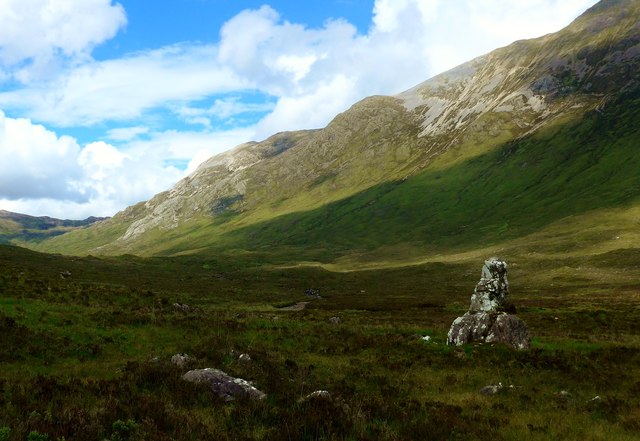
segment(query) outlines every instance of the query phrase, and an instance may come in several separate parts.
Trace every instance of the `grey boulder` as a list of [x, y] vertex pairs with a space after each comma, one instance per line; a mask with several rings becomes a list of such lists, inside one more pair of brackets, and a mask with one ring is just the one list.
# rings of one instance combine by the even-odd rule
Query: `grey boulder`
[[243, 379], [233, 377], [220, 370], [212, 368], [206, 368], [204, 369], [197, 369], [189, 371], [182, 376], [183, 380], [194, 383], [208, 385], [214, 393], [226, 401], [230, 401], [247, 398], [257, 400], [262, 400], [266, 398], [266, 394], [256, 388], [249, 382]]
[[531, 337], [526, 325], [522, 320], [515, 316], [504, 313], [465, 313], [463, 316], [459, 317], [453, 322], [449, 331], [447, 341], [449, 345], [454, 345], [459, 346], [468, 343], [476, 342], [497, 343], [502, 343], [512, 347], [512, 348], [521, 350], [530, 348], [531, 342]]

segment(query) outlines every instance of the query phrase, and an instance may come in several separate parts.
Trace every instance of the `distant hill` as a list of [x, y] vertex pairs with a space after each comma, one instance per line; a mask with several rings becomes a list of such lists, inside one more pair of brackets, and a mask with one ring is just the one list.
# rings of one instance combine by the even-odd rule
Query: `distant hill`
[[394, 97], [369, 97], [338, 116], [325, 129], [277, 134], [262, 142], [245, 144], [208, 160], [171, 189], [88, 228], [43, 241], [36, 249], [73, 254], [113, 254], [168, 255], [188, 253], [259, 252], [281, 261], [351, 262], [409, 260], [431, 255], [516, 249], [533, 253], [588, 253], [632, 246], [637, 237], [637, 217], [640, 206], [640, 0], [603, 0], [562, 30], [536, 39], [519, 41], [450, 70]]
[[0, 243], [9, 243], [37, 242], [44, 239], [60, 235], [80, 228], [84, 228], [97, 222], [104, 220], [108, 218], [90, 217], [83, 220], [61, 220], [45, 216], [41, 217], [37, 217], [0, 210]]

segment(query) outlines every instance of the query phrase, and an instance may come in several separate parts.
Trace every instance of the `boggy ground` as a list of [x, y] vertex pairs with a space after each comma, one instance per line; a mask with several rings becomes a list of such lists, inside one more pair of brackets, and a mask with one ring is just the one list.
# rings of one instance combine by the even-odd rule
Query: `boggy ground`
[[[534, 336], [532, 350], [519, 352], [493, 345], [445, 346], [446, 333], [452, 320], [466, 310], [482, 261], [471, 260], [365, 271], [329, 272], [319, 268], [258, 266], [260, 256], [205, 258], [142, 259], [129, 256], [104, 260], [43, 255], [12, 247], [0, 247], [0, 440], [197, 440], [212, 439], [495, 440], [548, 439], [633, 440], [640, 431], [640, 251], [632, 249], [589, 257], [558, 260], [518, 256], [502, 256], [512, 263], [510, 274], [512, 299]], [[262, 402], [239, 401], [226, 403], [205, 389], [180, 380], [187, 368], [214, 367], [252, 382], [269, 396]], [[317, 389], [329, 390], [334, 400], [297, 403], [300, 398]], [[178, 351], [193, 357], [188, 366], [180, 369], [168, 361]], [[489, 397], [478, 392], [483, 386], [500, 383], [505, 387], [497, 394]], [[176, 301], [197, 308], [194, 312], [179, 311], [172, 306]], [[287, 310], [282, 307], [305, 301], [311, 302], [302, 310]], [[322, 300], [305, 297], [306, 288], [318, 289]], [[237, 361], [237, 353], [250, 353], [250, 364]], [[341, 317], [341, 324], [329, 323], [333, 316]]]

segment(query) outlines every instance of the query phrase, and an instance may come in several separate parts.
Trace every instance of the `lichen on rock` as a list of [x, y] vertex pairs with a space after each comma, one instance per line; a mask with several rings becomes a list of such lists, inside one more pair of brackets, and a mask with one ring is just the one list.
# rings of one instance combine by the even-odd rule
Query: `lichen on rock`
[[183, 375], [183, 380], [190, 382], [207, 384], [215, 394], [227, 401], [232, 401], [238, 399], [247, 399], [262, 400], [266, 398], [266, 394], [256, 388], [249, 382], [244, 379], [232, 377], [221, 370], [210, 368], [191, 370]]
[[472, 296], [469, 311], [462, 316], [455, 319], [448, 333], [448, 344], [457, 346], [472, 342], [503, 343], [520, 350], [529, 348], [531, 339], [527, 326], [523, 321], [514, 315], [504, 312], [508, 294], [507, 263], [497, 258], [492, 258], [485, 261], [482, 270], [481, 278], [476, 287]]

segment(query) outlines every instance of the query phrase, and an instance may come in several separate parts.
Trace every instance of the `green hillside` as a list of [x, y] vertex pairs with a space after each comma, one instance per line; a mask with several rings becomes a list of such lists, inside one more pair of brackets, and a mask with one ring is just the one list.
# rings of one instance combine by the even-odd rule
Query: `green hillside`
[[[480, 253], [509, 248], [552, 250], [569, 253], [580, 247], [596, 252], [613, 247], [610, 242], [621, 235], [595, 233], [607, 213], [619, 209], [619, 215], [608, 221], [609, 230], [633, 231], [633, 214], [639, 188], [640, 66], [640, 1], [605, 1], [596, 5], [563, 30], [536, 39], [517, 42], [455, 68], [394, 97], [368, 97], [336, 117], [325, 129], [279, 133], [262, 142], [245, 144], [210, 159], [175, 186], [92, 227], [28, 245], [41, 251], [83, 255], [153, 255], [258, 253], [271, 262], [336, 264], [339, 268], [362, 264], [412, 263], [442, 254]], [[625, 234], [614, 246], [625, 247], [631, 235]]]
[[405, 242], [421, 245], [428, 249], [441, 252], [454, 248], [463, 249], [483, 247], [530, 234], [543, 229], [551, 223], [567, 217], [605, 208], [627, 207], [640, 202], [640, 100], [638, 95], [627, 95], [603, 109], [591, 112], [579, 118], [556, 123], [530, 136], [507, 143], [499, 148], [448, 167], [434, 167], [407, 179], [383, 184], [356, 195], [309, 212], [296, 213], [236, 231], [230, 234], [244, 248], [268, 248], [284, 245], [300, 248], [321, 248], [330, 253], [358, 249], [366, 250]]
[[45, 239], [61, 235], [71, 231], [83, 228], [105, 219], [105, 218], [90, 217], [84, 220], [65, 220], [57, 219], [46, 216], [37, 217], [0, 210], [0, 243], [36, 243]]
[[[529, 136], [509, 142], [486, 153], [463, 160], [449, 161], [457, 152], [442, 155], [432, 167], [407, 179], [384, 183], [352, 196], [309, 211], [294, 212], [268, 221], [242, 226], [242, 213], [228, 212], [213, 222], [200, 218], [186, 224], [180, 229], [149, 236], [138, 248], [147, 254], [160, 253], [178, 254], [186, 251], [207, 254], [229, 252], [259, 251], [274, 260], [314, 260], [327, 263], [354, 255], [370, 253], [373, 259], [386, 260], [388, 252], [404, 254], [407, 259], [416, 254], [449, 254], [498, 246], [520, 238], [520, 246], [526, 248], [536, 242], [539, 249], [554, 249], [558, 247], [553, 237], [542, 238], [534, 235], [552, 227], [578, 225], [578, 217], [590, 226], [598, 222], [594, 213], [634, 208], [640, 200], [640, 157], [638, 151], [640, 136], [640, 96], [627, 94], [603, 108], [583, 115], [570, 115]], [[571, 236], [573, 244], [565, 239], [566, 253], [580, 243], [584, 247], [611, 240], [612, 236], [593, 235], [582, 224], [580, 229], [562, 233], [565, 238]], [[632, 225], [623, 215], [609, 222], [610, 228], [627, 228]], [[90, 230], [76, 233], [88, 235]]]

